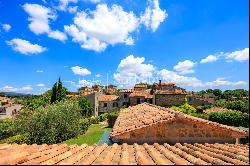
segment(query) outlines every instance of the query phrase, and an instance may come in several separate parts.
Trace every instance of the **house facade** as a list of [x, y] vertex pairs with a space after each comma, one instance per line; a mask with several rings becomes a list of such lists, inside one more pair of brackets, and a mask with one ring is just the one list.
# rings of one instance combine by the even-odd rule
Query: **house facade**
[[112, 95], [107, 95], [101, 94], [103, 95], [99, 95], [97, 101], [98, 99], [98, 106], [99, 114], [106, 113], [114, 111], [116, 111], [120, 108], [120, 104], [118, 99], [119, 97], [120, 96]]
[[131, 144], [136, 143], [141, 144], [145, 143], [152, 144], [156, 142], [161, 143], [167, 143], [171, 144], [180, 143], [237, 143], [239, 139], [247, 136], [249, 134], [247, 132], [234, 127], [227, 126], [199, 118], [184, 114], [178, 111], [171, 110], [171, 109], [153, 105], [147, 103], [143, 103], [138, 105], [121, 110], [119, 116], [116, 121], [112, 131], [111, 138], [115, 138], [120, 140], [125, 143]]

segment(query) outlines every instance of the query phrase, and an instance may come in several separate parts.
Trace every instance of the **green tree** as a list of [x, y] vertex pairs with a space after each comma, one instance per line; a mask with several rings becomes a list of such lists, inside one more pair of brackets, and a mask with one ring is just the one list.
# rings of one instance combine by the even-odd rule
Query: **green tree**
[[57, 82], [53, 85], [52, 89], [51, 102], [50, 100], [51, 104], [57, 101], [61, 101], [62, 99], [66, 98], [66, 93], [67, 89], [66, 88], [62, 86], [62, 81], [61, 83], [60, 76], [58, 81], [59, 82]]
[[93, 113], [94, 109], [93, 108], [90, 104], [87, 98], [86, 97], [82, 97], [78, 100], [80, 101], [78, 102], [81, 109], [80, 108], [80, 112], [82, 116], [83, 117], [90, 117]]
[[213, 93], [216, 97], [218, 99], [220, 99], [222, 94], [222, 91], [219, 89], [215, 89], [214, 88]]

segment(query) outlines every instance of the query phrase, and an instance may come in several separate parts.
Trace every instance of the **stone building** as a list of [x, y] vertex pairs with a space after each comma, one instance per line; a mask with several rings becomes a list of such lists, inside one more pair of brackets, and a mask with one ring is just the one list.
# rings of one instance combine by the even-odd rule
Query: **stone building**
[[78, 93], [79, 91], [79, 96], [86, 96], [94, 92], [94, 89], [90, 87], [86, 87], [88, 86], [79, 88]]
[[92, 88], [94, 92], [103, 92], [103, 86], [98, 84], [94, 84], [93, 86], [92, 84]]
[[134, 91], [132, 91], [134, 92], [130, 94], [129, 97], [130, 106], [132, 106], [143, 103], [144, 102], [152, 103], [153, 101], [153, 95], [150, 94], [150, 89], [146, 89], [148, 90]]
[[120, 105], [123, 106], [129, 106], [130, 100], [129, 102], [129, 97], [131, 93], [133, 93], [134, 90], [132, 89], [125, 89], [121, 90], [118, 92], [119, 96]]
[[143, 91], [149, 89], [147, 87], [147, 83], [138, 83], [140, 84], [135, 84], [134, 89], [134, 91]]
[[118, 87], [114, 85], [113, 85], [109, 84], [111, 85], [105, 86], [105, 88], [104, 92], [107, 93], [112, 94], [116, 94], [118, 91]]
[[98, 116], [99, 114], [99, 107], [98, 96], [103, 95], [103, 93], [101, 92], [93, 92], [93, 93], [86, 95], [86, 97], [88, 100], [91, 106], [93, 107], [94, 111], [93, 116]]
[[136, 143], [141, 144], [145, 143], [152, 144], [156, 142], [159, 143], [166, 143], [170, 144], [181, 143], [238, 143], [240, 138], [246, 137], [249, 134], [245, 131], [241, 130], [237, 128], [224, 125], [185, 114], [181, 112], [172, 110], [171, 109], [153, 105], [147, 103], [143, 103], [138, 105], [122, 109], [116, 121], [112, 131], [111, 138], [115, 138], [120, 140], [121, 142], [131, 144]]
[[99, 95], [97, 99], [98, 101], [98, 108], [99, 114], [115, 111], [117, 111], [120, 107], [119, 100], [119, 96], [113, 95], [107, 95], [101, 94], [103, 95]]
[[160, 106], [167, 107], [175, 106], [179, 106], [185, 103], [187, 94], [181, 90], [175, 89], [173, 90], [164, 90], [166, 91], [160, 90], [156, 90], [153, 95], [153, 104]]
[[212, 105], [214, 103], [214, 99], [212, 98], [208, 98], [196, 97], [192, 95], [187, 95], [186, 98], [187, 96], [187, 100], [188, 104], [189, 104], [195, 107], [203, 105]]

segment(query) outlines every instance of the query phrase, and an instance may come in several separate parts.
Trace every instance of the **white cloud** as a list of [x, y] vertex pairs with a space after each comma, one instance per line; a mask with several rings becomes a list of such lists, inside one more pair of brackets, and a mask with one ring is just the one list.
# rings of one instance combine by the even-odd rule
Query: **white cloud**
[[1, 91], [8, 92], [12, 92], [17, 91], [17, 88], [15, 88], [11, 86], [3, 86], [5, 87], [1, 88]]
[[37, 44], [33, 44], [28, 41], [21, 39], [16, 38], [5, 42], [9, 45], [16, 51], [26, 55], [32, 54], [36, 54], [44, 52], [46, 50], [48, 50], [46, 48], [41, 46]]
[[225, 58], [228, 60], [233, 60], [241, 62], [244, 61], [249, 60], [249, 48], [244, 48], [246, 49], [236, 51], [229, 53], [225, 53]]
[[49, 33], [50, 31], [49, 23], [49, 19], [56, 19], [56, 15], [52, 12], [52, 10], [44, 6], [36, 4], [29, 4], [27, 3], [23, 5], [24, 10], [29, 14], [29, 16], [28, 20], [30, 21], [29, 28], [31, 31], [38, 35], [38, 34]]
[[29, 28], [31, 31], [37, 35], [44, 34], [48, 34], [48, 37], [50, 37], [54, 39], [57, 39], [61, 41], [67, 40], [67, 36], [64, 33], [57, 30], [53, 31], [53, 29], [52, 31], [49, 25], [50, 24], [50, 20], [54, 20], [58, 17], [56, 15], [51, 9], [41, 5], [35, 4], [29, 4], [27, 3], [23, 5], [23, 9], [29, 14], [29, 16], [28, 20], [30, 21]]
[[194, 73], [194, 70], [192, 69], [195, 65], [196, 63], [189, 60], [184, 60], [186, 61], [178, 62], [178, 64], [174, 66], [174, 69], [181, 74], [185, 74]]
[[5, 32], [9, 32], [11, 28], [11, 25], [7, 24], [2, 24], [2, 27]]
[[72, 7], [68, 7], [69, 14], [70, 13], [76, 13], [78, 9], [78, 6], [70, 6]]
[[75, 82], [73, 81], [68, 80], [70, 81], [63, 81], [61, 82], [69, 83], [73, 85], [75, 85]]
[[98, 78], [102, 76], [101, 74], [97, 74], [94, 76]]
[[200, 61], [200, 63], [205, 63], [214, 62], [218, 60], [218, 57], [214, 55], [208, 55], [208, 56]]
[[88, 69], [77, 66], [73, 66], [72, 68], [71, 66], [71, 70], [72, 70], [74, 74], [84, 76], [91, 74], [91, 73]]
[[68, 7], [69, 3], [76, 3], [79, 1], [77, 0], [59, 0], [60, 4], [58, 7], [59, 10], [66, 11]]
[[242, 86], [247, 85], [247, 83], [243, 81], [232, 82], [228, 81], [223, 78], [218, 78], [214, 81], [210, 82], [206, 82], [205, 85], [206, 86], [214, 87], [223, 86]]
[[79, 80], [79, 82], [78, 87], [91, 86], [93, 84], [89, 81], [85, 80]]
[[29, 85], [27, 86], [25, 86], [18, 89], [19, 91], [23, 91], [28, 92], [33, 90], [33, 88]]
[[159, 26], [161, 22], [163, 22], [168, 15], [165, 10], [161, 10], [159, 6], [159, 1], [157, 0], [148, 0], [149, 5], [146, 9], [144, 13], [140, 18], [141, 23], [143, 23], [146, 27], [150, 27], [153, 32], [155, 32]]
[[43, 73], [45, 71], [41, 70], [36, 70], [37, 73]]
[[100, 3], [102, 1], [100, 0], [85, 0], [83, 1], [94, 3]]
[[118, 66], [116, 73], [114, 73], [114, 79], [120, 84], [126, 85], [129, 86], [133, 85], [135, 82], [140, 81], [144, 82], [151, 78], [153, 75], [153, 73], [155, 70], [154, 66], [150, 64], [146, 64], [144, 63], [145, 59], [144, 57], [135, 57], [132, 55], [130, 55], [125, 58], [126, 59], [121, 60], [120, 64]]
[[44, 87], [46, 85], [39, 83], [41, 84], [36, 84], [36, 86], [40, 87]]
[[203, 86], [203, 85], [202, 81], [201, 81], [195, 77], [188, 77], [180, 75], [173, 71], [170, 71], [166, 69], [163, 69], [161, 70], [157, 73], [160, 78], [164, 81], [176, 83], [177, 85], [184, 86], [199, 87]]
[[67, 40], [67, 36], [65, 35], [66, 34], [61, 32], [57, 30], [56, 31], [52, 31], [48, 33], [48, 36], [52, 38], [57, 39], [61, 41], [63, 41]]
[[119, 43], [124, 43], [128, 45], [133, 44], [133, 40], [130, 34], [136, 30], [138, 26], [138, 19], [133, 12], [128, 12], [124, 11], [122, 7], [117, 5], [112, 5], [110, 9], [106, 4], [100, 4], [96, 6], [96, 10], [87, 12], [81, 11], [83, 12], [78, 12], [74, 19], [74, 25], [65, 26], [65, 30], [68, 34], [72, 36], [74, 42], [79, 42], [82, 48], [98, 51], [97, 52], [103, 51], [107, 46], [109, 44], [113, 45]]

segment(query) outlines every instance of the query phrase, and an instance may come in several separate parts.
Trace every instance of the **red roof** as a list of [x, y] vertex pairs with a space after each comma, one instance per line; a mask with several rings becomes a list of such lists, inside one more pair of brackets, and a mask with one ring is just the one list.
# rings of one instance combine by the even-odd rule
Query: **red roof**
[[77, 145], [73, 145], [69, 146], [65, 144], [57, 145], [58, 144], [50, 145], [45, 144], [41, 145], [28, 145], [24, 144], [20, 145], [14, 144], [0, 144], [0, 165], [14, 165], [18, 164], [27, 165], [31, 164], [36, 165], [74, 165], [72, 164], [81, 165], [212, 165], [210, 164], [219, 165], [249, 165], [249, 146], [240, 144], [182, 144], [178, 143], [172, 146], [166, 143], [162, 145], [155, 143], [152, 145], [145, 144], [141, 145], [136, 144], [130, 145], [125, 143], [121, 145], [115, 144], [109, 146], [106, 144], [99, 146], [95, 145], [89, 146], [85, 144], [79, 146]]
[[98, 96], [98, 101], [102, 101], [103, 102], [108, 101], [112, 101], [117, 100], [119, 96], [113, 95], [102, 95]]

